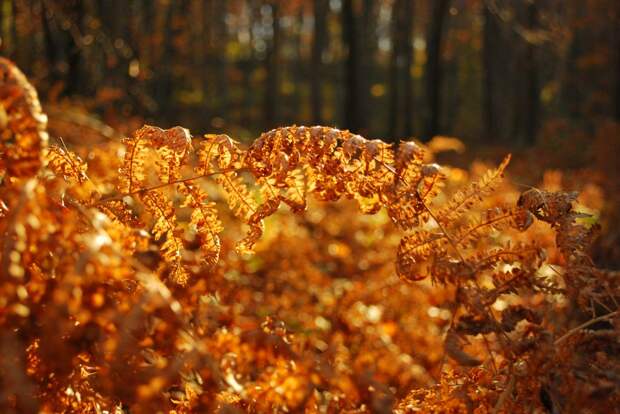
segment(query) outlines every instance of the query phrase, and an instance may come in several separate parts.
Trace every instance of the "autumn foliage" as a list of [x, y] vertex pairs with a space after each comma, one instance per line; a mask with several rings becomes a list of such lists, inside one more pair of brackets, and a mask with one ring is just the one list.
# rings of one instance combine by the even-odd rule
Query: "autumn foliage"
[[95, 146], [66, 145], [58, 136], [48, 146], [45, 119], [34, 90], [12, 62], [0, 59], [0, 235], [0, 379], [2, 412], [133, 413], [255, 412], [542, 413], [613, 412], [620, 406], [619, 273], [597, 268], [587, 252], [599, 227], [589, 215], [575, 210], [577, 194], [531, 189], [520, 191], [502, 179], [510, 161], [509, 155], [495, 169], [473, 164], [471, 172], [434, 164], [433, 146], [407, 141], [392, 145], [328, 127], [285, 127], [266, 132], [247, 147], [224, 135], [192, 136], [187, 129], [144, 126], [122, 141], [110, 140]]

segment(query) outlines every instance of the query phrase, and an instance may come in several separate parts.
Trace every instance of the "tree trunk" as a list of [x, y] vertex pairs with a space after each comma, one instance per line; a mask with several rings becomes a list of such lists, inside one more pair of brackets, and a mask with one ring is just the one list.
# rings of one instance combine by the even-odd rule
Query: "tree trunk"
[[173, 104], [172, 100], [173, 96], [173, 75], [171, 66], [173, 57], [173, 30], [172, 26], [174, 15], [175, 2], [171, 2], [165, 6], [166, 8], [165, 12], [164, 25], [162, 29], [163, 33], [162, 53], [154, 60], [161, 63], [159, 80], [153, 84], [155, 99], [158, 105], [159, 116], [163, 117], [166, 121], [170, 120]]
[[427, 60], [425, 68], [426, 95], [428, 110], [428, 117], [424, 139], [429, 139], [438, 134], [440, 128], [442, 76], [441, 53], [442, 40], [445, 22], [449, 6], [450, 0], [432, 0], [432, 14], [427, 37]]
[[[517, 143], [531, 145], [535, 142], [538, 124], [539, 98], [539, 92], [537, 68], [537, 60], [536, 45], [521, 36], [520, 40], [522, 43], [521, 52], [517, 55], [519, 71], [517, 73], [518, 81], [516, 84], [519, 89], [516, 92], [515, 136]], [[535, 3], [531, 2], [525, 6], [524, 15], [524, 27], [528, 30], [533, 30], [537, 24], [537, 9]]]
[[[538, 128], [540, 104], [539, 99], [540, 93], [539, 86], [537, 60], [536, 45], [528, 43], [526, 58], [528, 64], [527, 77], [527, 105], [526, 136], [526, 142], [531, 145], [535, 143]], [[538, 12], [535, 2], [528, 3], [527, 14], [527, 21], [528, 29], [532, 30], [538, 25]]]
[[323, 123], [322, 110], [323, 104], [321, 86], [322, 88], [321, 78], [323, 74], [323, 67], [322, 58], [324, 51], [327, 38], [327, 31], [326, 26], [328, 6], [328, 0], [314, 0], [314, 29], [312, 45], [311, 84], [311, 97], [312, 117], [314, 125], [320, 125]]
[[47, 58], [51, 79], [55, 81], [55, 80], [59, 79], [59, 74], [57, 68], [57, 63], [58, 59], [54, 37], [48, 16], [46, 4], [44, 0], [41, 0], [41, 21], [43, 30], [45, 49], [45, 53]]
[[611, 52], [614, 57], [615, 55], [615, 89], [614, 102], [615, 108], [614, 112], [615, 120], [620, 123], [620, 5], [616, 2], [615, 26], [614, 37], [611, 42], [613, 50]]
[[483, 63], [483, 115], [484, 137], [487, 142], [496, 142], [499, 140], [498, 115], [496, 99], [499, 72], [497, 68], [500, 36], [500, 31], [498, 19], [489, 9], [487, 5], [483, 5], [484, 10], [483, 45], [482, 55]]
[[393, 6], [392, 15], [392, 51], [390, 69], [390, 81], [389, 136], [394, 140], [402, 136], [413, 136], [413, 84], [411, 74], [411, 69], [413, 61], [413, 0], [397, 0]]
[[83, 28], [84, 10], [82, 1], [77, 1], [69, 6], [65, 11], [72, 23], [76, 25], [76, 30], [67, 30], [65, 34], [66, 44], [66, 51], [68, 70], [66, 80], [66, 91], [69, 95], [82, 92], [83, 78], [81, 67], [82, 65], [81, 46], [75, 36], [83, 34]]
[[411, 72], [414, 63], [413, 46], [413, 34], [414, 2], [411, 0], [405, 2], [403, 11], [404, 19], [403, 30], [406, 34], [403, 50], [404, 56], [404, 114], [405, 118], [404, 123], [404, 137], [410, 137], [414, 135], [414, 99], [413, 80]]
[[271, 129], [277, 126], [278, 122], [278, 110], [277, 106], [279, 101], [279, 64], [280, 42], [280, 12], [278, 3], [274, 2], [271, 6], [272, 20], [272, 27], [273, 35], [271, 45], [268, 47], [265, 60], [267, 74], [264, 95], [264, 116], [265, 130]]
[[216, 88], [217, 92], [217, 115], [223, 119], [230, 121], [228, 118], [229, 106], [229, 92], [227, 75], [228, 67], [228, 63], [226, 57], [226, 52], [228, 37], [227, 25], [223, 16], [218, 16], [217, 13], [222, 11], [219, 6], [218, 2], [213, 2], [211, 9], [214, 17], [216, 33], [213, 39], [215, 40], [214, 49], [214, 59], [217, 65], [216, 70], [217, 84]]
[[364, 109], [365, 103], [363, 102], [365, 95], [362, 64], [363, 66], [363, 47], [360, 26], [363, 5], [361, 0], [344, 0], [342, 10], [342, 23], [344, 42], [348, 49], [348, 54], [345, 69], [346, 82], [345, 91], [345, 127], [357, 133], [365, 133], [367, 125]]

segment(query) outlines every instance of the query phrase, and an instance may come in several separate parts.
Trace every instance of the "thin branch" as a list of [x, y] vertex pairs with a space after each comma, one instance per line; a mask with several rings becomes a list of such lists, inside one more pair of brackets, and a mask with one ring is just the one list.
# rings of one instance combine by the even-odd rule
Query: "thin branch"
[[111, 201], [121, 200], [125, 197], [140, 194], [165, 187], [181, 183], [188, 183], [192, 181], [220, 174], [223, 174], [229, 172], [238, 171], [241, 169], [232, 168], [230, 169], [222, 170], [190, 177], [167, 182], [152, 186], [143, 188], [114, 196], [105, 198], [97, 201], [95, 204], [96, 205], [104, 203]]
[[619, 310], [612, 312], [590, 320], [570, 330], [563, 335], [554, 342], [555, 345], [558, 345], [579, 331], [588, 327], [598, 322], [613, 318], [618, 315], [620, 312]]

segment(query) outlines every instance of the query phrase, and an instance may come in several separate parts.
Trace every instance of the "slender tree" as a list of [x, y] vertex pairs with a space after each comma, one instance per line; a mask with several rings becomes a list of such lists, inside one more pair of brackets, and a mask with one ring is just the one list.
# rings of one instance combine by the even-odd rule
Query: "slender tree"
[[363, 4], [362, 0], [344, 0], [342, 7], [342, 23], [344, 42], [348, 49], [347, 58], [345, 64], [345, 74], [346, 78], [345, 91], [345, 126], [349, 129], [356, 132], [361, 133], [365, 132], [367, 127], [367, 119], [364, 112], [366, 95], [364, 85], [365, 84], [363, 70], [363, 50], [365, 46], [362, 41], [361, 19], [363, 10]]
[[266, 81], [264, 95], [264, 121], [266, 130], [276, 127], [278, 122], [279, 88], [280, 76], [280, 61], [279, 63], [281, 29], [280, 20], [280, 6], [276, 0], [270, 4], [272, 23], [272, 37], [271, 42], [267, 49], [265, 60], [266, 70]]
[[312, 61], [310, 74], [311, 88], [311, 106], [313, 123], [319, 125], [323, 123], [322, 111], [323, 103], [321, 87], [322, 89], [322, 84], [321, 80], [324, 74], [323, 61], [323, 55], [327, 39], [327, 29], [326, 25], [327, 21], [328, 4], [328, 0], [314, 0], [314, 22], [312, 46]]
[[483, 84], [483, 109], [482, 113], [483, 117], [484, 136], [487, 141], [496, 141], [500, 138], [499, 133], [498, 122], [500, 103], [496, 100], [498, 85], [501, 81], [498, 68], [500, 40], [500, 30], [498, 18], [489, 8], [485, 1], [483, 4], [483, 16], [484, 22], [482, 38], [483, 43], [482, 50]]
[[392, 10], [392, 50], [390, 66], [390, 76], [389, 83], [390, 87], [389, 130], [389, 136], [396, 140], [400, 135], [408, 136], [413, 135], [413, 85], [411, 73], [411, 69], [413, 62], [413, 0], [396, 0]]
[[449, 8], [450, 0], [431, 0], [431, 6], [432, 10], [427, 37], [427, 61], [425, 67], [426, 97], [428, 112], [427, 121], [424, 138], [429, 139], [438, 133], [440, 127], [441, 105], [442, 74], [441, 55], [442, 41], [447, 12]]
[[[516, 89], [514, 137], [515, 141], [521, 144], [526, 144], [530, 145], [535, 142], [538, 127], [540, 104], [539, 99], [540, 93], [538, 75], [538, 68], [537, 61], [538, 59], [537, 46], [528, 36], [520, 35], [520, 40], [521, 44], [516, 57], [518, 70], [515, 74], [517, 78], [516, 84], [518, 89]], [[526, 4], [522, 13], [523, 26], [528, 33], [532, 33], [537, 26], [538, 16], [537, 4], [533, 1]]]

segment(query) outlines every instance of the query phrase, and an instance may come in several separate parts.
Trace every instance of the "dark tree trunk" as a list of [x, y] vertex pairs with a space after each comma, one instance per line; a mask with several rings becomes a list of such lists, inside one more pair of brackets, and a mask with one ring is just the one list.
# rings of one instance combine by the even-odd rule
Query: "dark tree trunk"
[[216, 22], [215, 27], [216, 31], [213, 39], [215, 43], [213, 46], [214, 53], [213, 57], [217, 65], [216, 69], [217, 85], [217, 115], [223, 119], [227, 119], [229, 110], [229, 92], [227, 75], [228, 65], [226, 57], [226, 48], [228, 40], [228, 30], [223, 16], [217, 14], [221, 13], [218, 2], [214, 2], [211, 9], [214, 18], [211, 22]]
[[314, 124], [319, 125], [323, 123], [322, 110], [323, 104], [321, 86], [322, 88], [321, 78], [323, 74], [323, 67], [322, 58], [324, 51], [327, 38], [327, 29], [326, 25], [328, 6], [328, 0], [314, 0], [314, 29], [312, 45], [311, 84], [311, 99], [312, 119]]
[[482, 52], [483, 66], [483, 115], [484, 137], [487, 142], [493, 141], [497, 142], [499, 138], [498, 117], [498, 102], [496, 102], [497, 88], [499, 81], [499, 72], [497, 67], [500, 37], [500, 29], [498, 19], [489, 9], [485, 4], [484, 9], [483, 48]]
[[[517, 100], [515, 110], [515, 137], [518, 144], [532, 145], [536, 139], [537, 129], [538, 125], [539, 97], [540, 92], [538, 82], [536, 45], [529, 41], [525, 38], [521, 37], [521, 51], [517, 56], [517, 65], [519, 69], [517, 73], [518, 78], [516, 96]], [[524, 15], [524, 27], [528, 30], [534, 30], [537, 24], [537, 8], [533, 1], [525, 6]]]
[[403, 135], [408, 136], [413, 135], [413, 86], [411, 74], [411, 68], [413, 61], [413, 0], [397, 0], [393, 6], [392, 17], [392, 51], [390, 67], [390, 79], [389, 136], [394, 140]]
[[405, 116], [404, 125], [404, 137], [412, 137], [414, 133], [414, 99], [413, 80], [411, 72], [414, 63], [413, 46], [413, 30], [414, 4], [413, 0], [409, 0], [405, 2], [403, 13], [405, 18], [404, 19], [403, 30], [407, 35], [403, 49], [404, 55], [404, 112]]
[[399, 73], [401, 33], [400, 27], [399, 10], [402, 0], [396, 0], [393, 7], [391, 24], [392, 34], [392, 51], [390, 59], [389, 80], [389, 87], [390, 91], [389, 100], [389, 136], [391, 140], [396, 140], [399, 133], [399, 105], [400, 101], [399, 78]]
[[611, 50], [612, 56], [615, 56], [615, 66], [614, 70], [615, 74], [615, 91], [614, 100], [613, 104], [615, 105], [614, 112], [615, 121], [620, 122], [620, 4], [616, 3], [615, 25], [614, 36], [611, 43], [612, 51]]
[[82, 1], [76, 1], [70, 5], [70, 7], [66, 9], [66, 13], [70, 18], [72, 22], [75, 26], [74, 30], [69, 29], [65, 34], [66, 42], [66, 52], [68, 68], [66, 83], [66, 90], [67, 94], [75, 94], [83, 91], [82, 85], [84, 80], [82, 75], [81, 64], [82, 59], [81, 54], [81, 45], [77, 43], [81, 40], [76, 38], [83, 33], [83, 28], [84, 10]]
[[264, 94], [264, 121], [266, 130], [276, 127], [278, 123], [278, 115], [279, 89], [279, 72], [280, 34], [280, 12], [278, 3], [274, 2], [271, 6], [272, 18], [272, 27], [273, 35], [271, 45], [268, 47], [265, 60], [267, 74]]
[[11, 0], [11, 17], [9, 20], [9, 30], [11, 41], [9, 51], [8, 49], [9, 57], [14, 61], [18, 61], [19, 52], [18, 54], [19, 47], [19, 41], [17, 33], [17, 27], [16, 23], [17, 17], [17, 0]]
[[291, 106], [294, 112], [288, 112], [286, 119], [288, 123], [291, 119], [298, 122], [307, 122], [302, 119], [303, 109], [303, 105], [302, 94], [303, 90], [302, 86], [306, 78], [307, 80], [306, 71], [307, 66], [302, 52], [303, 48], [302, 30], [303, 24], [303, 11], [300, 11], [297, 16], [296, 29], [294, 38], [295, 42], [295, 53], [296, 59], [293, 65], [293, 73], [290, 75], [294, 83], [294, 102]]
[[174, 55], [173, 48], [173, 30], [172, 26], [175, 10], [174, 11], [175, 3], [171, 2], [166, 6], [163, 30], [163, 41], [161, 54], [155, 60], [154, 64], [160, 63], [160, 71], [159, 80], [153, 84], [153, 90], [156, 101], [158, 105], [158, 111], [160, 116], [168, 122], [173, 106], [172, 97], [173, 99], [173, 85], [172, 60]]
[[425, 68], [426, 96], [428, 109], [428, 116], [424, 139], [429, 139], [439, 133], [441, 112], [442, 67], [441, 62], [441, 50], [444, 27], [450, 0], [432, 0], [432, 14], [427, 37], [427, 60]]
[[[527, 46], [526, 61], [528, 63], [527, 78], [527, 97], [526, 142], [531, 145], [535, 143], [538, 128], [540, 104], [539, 99], [540, 94], [538, 74], [536, 46], [529, 42]], [[538, 12], [535, 2], [528, 3], [527, 16], [527, 21], [528, 29], [532, 30], [538, 25]]]
[[58, 58], [57, 55], [56, 46], [52, 29], [50, 24], [47, 7], [45, 1], [41, 0], [41, 17], [45, 47], [45, 51], [52, 80], [58, 80], [60, 75], [58, 72], [57, 67]]
[[342, 22], [344, 42], [348, 49], [348, 55], [346, 60], [345, 69], [346, 82], [345, 91], [345, 127], [357, 133], [365, 133], [367, 126], [366, 118], [364, 112], [365, 103], [364, 101], [365, 95], [363, 73], [363, 48], [360, 24], [363, 4], [361, 0], [344, 0], [342, 10]]

